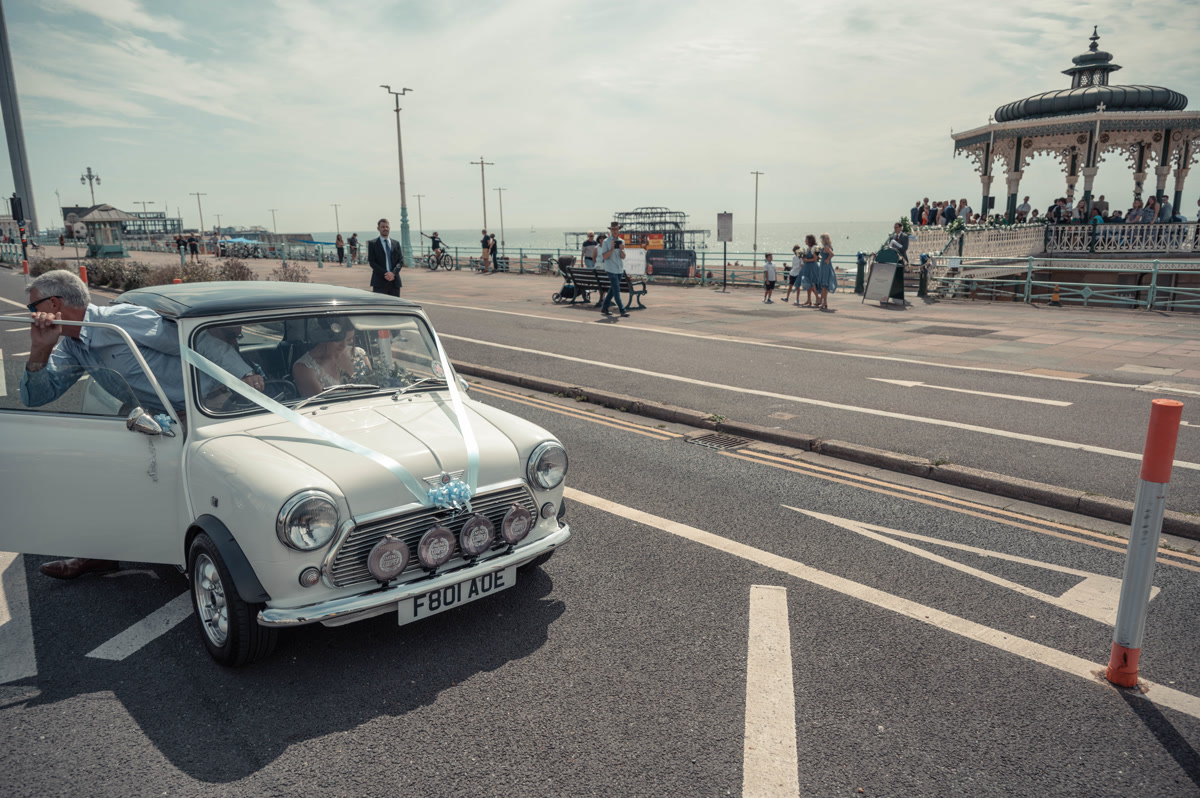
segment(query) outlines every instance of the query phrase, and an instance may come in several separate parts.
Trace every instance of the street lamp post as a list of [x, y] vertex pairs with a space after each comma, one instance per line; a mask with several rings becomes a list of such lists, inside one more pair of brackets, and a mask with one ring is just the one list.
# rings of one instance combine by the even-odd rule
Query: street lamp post
[[338, 211], [340, 204], [331, 204], [335, 211], [335, 227], [336, 235], [340, 235], [340, 221]]
[[205, 241], [205, 231], [202, 212], [201, 197], [206, 195], [206, 193], [190, 192], [189, 194], [197, 197], [198, 207], [200, 219], [200, 244], [202, 252], [207, 253], [207, 249]]
[[481, 169], [481, 193], [483, 209], [483, 229], [487, 230], [486, 201], [486, 188], [484, 172], [486, 165], [494, 165], [494, 163], [485, 161], [482, 155], [479, 162], [470, 162], [471, 165], [480, 165]]
[[147, 204], [156, 204], [152, 201], [135, 201], [134, 204], [141, 204], [143, 207], [143, 215], [142, 219], [143, 223], [143, 231], [146, 235], [147, 243], [152, 243], [149, 230]]
[[505, 244], [503, 208], [502, 197], [502, 192], [508, 189], [504, 188], [497, 188], [495, 189], [498, 193], [501, 229], [501, 251], [503, 255], [503, 249]]
[[418, 201], [419, 231], [423, 236], [423, 225], [422, 212], [421, 199], [427, 195], [416, 194], [415, 196]]
[[412, 258], [412, 252], [407, 208], [401, 133], [399, 97], [413, 90], [409, 88], [405, 88], [398, 92], [392, 91], [389, 85], [380, 84], [387, 92], [395, 97], [395, 106], [399, 167], [399, 178], [401, 197], [401, 229], [402, 261], [405, 257]]
[[753, 268], [757, 269], [757, 222], [758, 200], [758, 194], [759, 176], [765, 174], [756, 170], [751, 173], [755, 176], [755, 204], [754, 217], [753, 240]]
[[101, 184], [100, 176], [96, 173], [92, 173], [92, 168], [88, 166], [85, 174], [81, 175], [81, 184], [88, 184], [91, 195], [92, 205], [95, 206], [93, 180], [95, 185]]

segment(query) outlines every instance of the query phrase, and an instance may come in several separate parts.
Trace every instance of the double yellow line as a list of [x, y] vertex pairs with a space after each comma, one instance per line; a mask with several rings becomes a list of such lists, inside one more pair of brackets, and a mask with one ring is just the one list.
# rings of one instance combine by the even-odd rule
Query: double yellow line
[[664, 441], [684, 437], [680, 434], [661, 429], [656, 429], [595, 413], [575, 409], [551, 402], [514, 393], [490, 386], [472, 385], [471, 392], [480, 393], [574, 418], [649, 437], [657, 440]]
[[[1127, 544], [1111, 536], [969, 501], [804, 462], [774, 456], [751, 450], [740, 450], [736, 452], [721, 452], [729, 457], [850, 486], [1054, 537], [1085, 545], [1121, 553], [1126, 552]], [[1200, 556], [1175, 551], [1161, 550], [1157, 562], [1200, 573], [1200, 566], [1188, 563], [1200, 563]]]

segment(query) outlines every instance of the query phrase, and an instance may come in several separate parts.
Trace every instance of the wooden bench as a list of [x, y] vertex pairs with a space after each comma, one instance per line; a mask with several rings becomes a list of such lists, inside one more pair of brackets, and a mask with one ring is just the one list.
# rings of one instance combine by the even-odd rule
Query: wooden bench
[[[508, 256], [496, 257], [494, 264], [489, 261], [490, 267], [501, 272], [508, 272], [510, 264]], [[482, 258], [476, 257], [469, 258], [469, 268], [472, 270], [478, 270], [482, 268], [483, 264]]]
[[[575, 304], [577, 298], [582, 299], [583, 292], [599, 291], [601, 299], [607, 294], [610, 286], [607, 273], [601, 270], [573, 267], [560, 267], [560, 270], [569, 281], [576, 286], [575, 296], [571, 300], [570, 304]], [[646, 309], [641, 299], [647, 292], [647, 283], [639, 276], [635, 281], [626, 272], [620, 275], [620, 292], [629, 294], [629, 299], [625, 304], [627, 309], [634, 309], [633, 304], [636, 299], [638, 309]]]

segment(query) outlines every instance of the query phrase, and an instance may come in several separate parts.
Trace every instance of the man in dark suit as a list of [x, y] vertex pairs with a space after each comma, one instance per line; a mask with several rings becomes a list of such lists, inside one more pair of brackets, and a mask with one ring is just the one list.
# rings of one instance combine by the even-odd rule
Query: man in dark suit
[[387, 219], [380, 219], [377, 226], [380, 236], [368, 242], [368, 263], [372, 272], [370, 284], [373, 292], [396, 296], [400, 296], [401, 282], [399, 271], [403, 266], [402, 248], [399, 243], [389, 239], [390, 225]]
[[913, 208], [910, 211], [910, 217], [911, 223], [915, 226], [919, 226], [921, 223], [921, 205], [920, 201], [916, 201]]

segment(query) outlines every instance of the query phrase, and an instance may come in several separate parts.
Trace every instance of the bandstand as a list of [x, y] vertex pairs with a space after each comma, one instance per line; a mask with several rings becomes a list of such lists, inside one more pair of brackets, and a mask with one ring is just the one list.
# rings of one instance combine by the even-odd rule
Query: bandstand
[[1009, 223], [1014, 222], [1023, 173], [1035, 156], [1042, 155], [1058, 159], [1064, 174], [1068, 207], [1074, 207], [1078, 183], [1082, 176], [1082, 197], [1091, 218], [1093, 182], [1102, 163], [1124, 160], [1132, 170], [1132, 199], [1141, 199], [1148, 176], [1154, 176], [1154, 196], [1166, 195], [1168, 180], [1173, 177], [1173, 209], [1180, 211], [1184, 184], [1200, 144], [1200, 113], [1186, 110], [1187, 98], [1181, 93], [1159, 86], [1111, 84], [1111, 74], [1120, 69], [1109, 53], [1099, 50], [1098, 35], [1094, 30], [1088, 51], [1075, 57], [1071, 67], [1063, 71], [1072, 80], [1068, 89], [1046, 92], [1000, 106], [985, 126], [953, 134], [955, 155], [962, 154], [973, 161], [982, 184], [983, 208], [987, 208], [996, 169], [1003, 169], [1006, 191], [1005, 215]]

